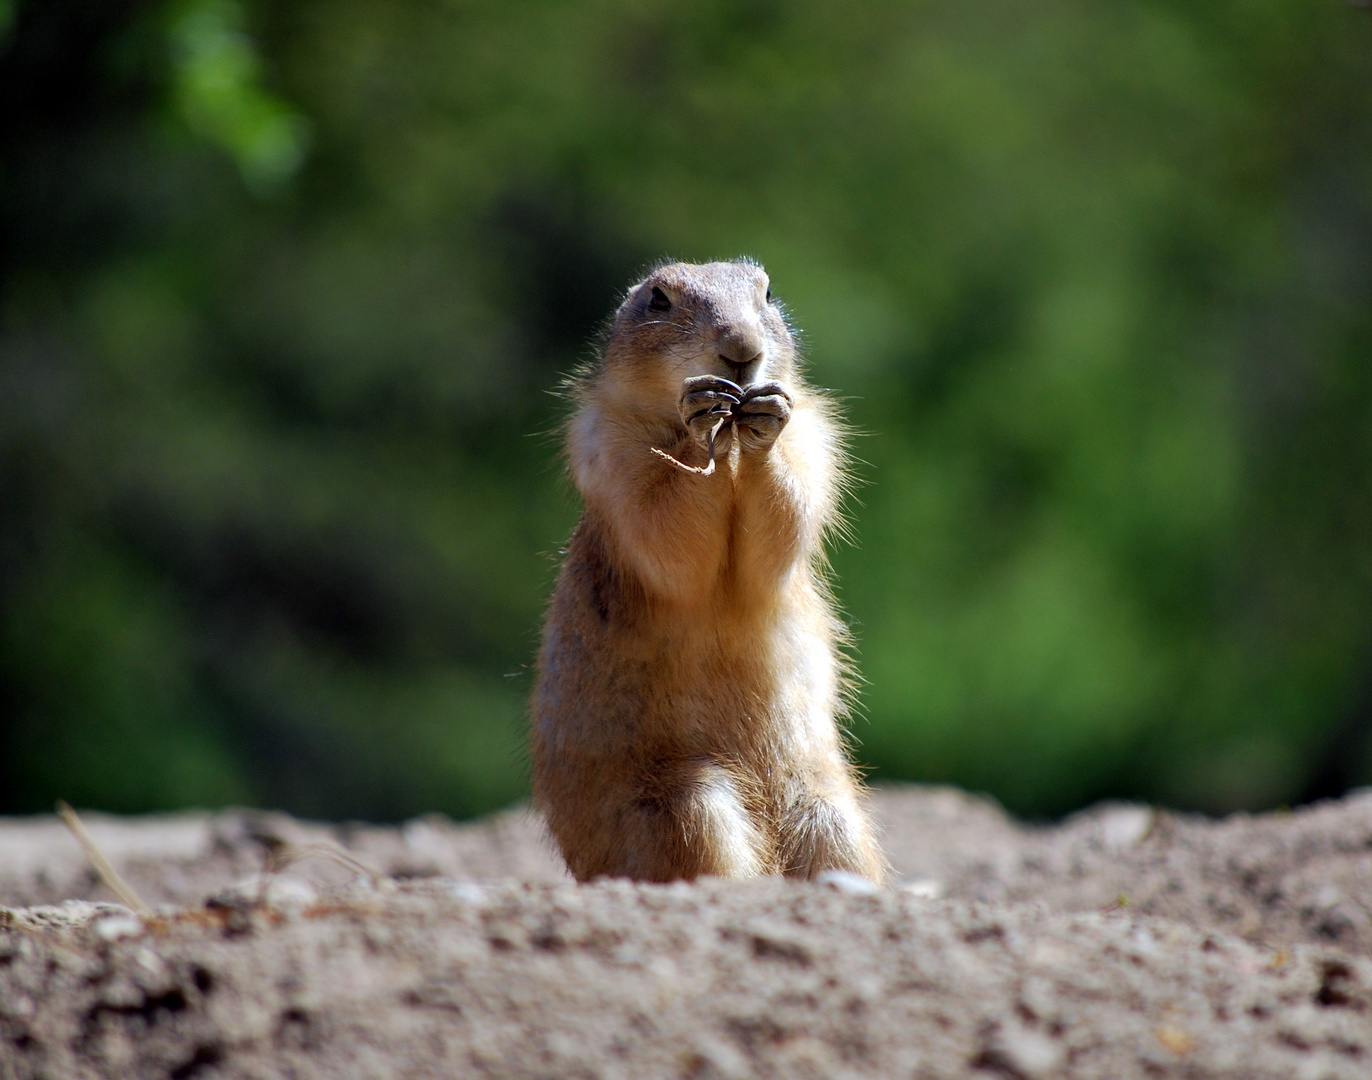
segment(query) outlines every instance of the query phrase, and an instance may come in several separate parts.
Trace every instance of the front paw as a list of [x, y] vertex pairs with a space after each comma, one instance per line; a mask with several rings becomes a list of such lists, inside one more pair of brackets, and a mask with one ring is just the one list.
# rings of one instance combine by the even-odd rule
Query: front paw
[[769, 382], [748, 387], [734, 411], [734, 420], [743, 450], [765, 450], [775, 442], [790, 419], [794, 401], [789, 391], [781, 383]]
[[737, 384], [712, 374], [688, 378], [684, 381], [682, 395], [679, 402], [679, 412], [683, 423], [694, 438], [703, 446], [708, 442], [709, 434], [721, 420], [728, 421], [734, 408], [744, 398], [744, 391]]

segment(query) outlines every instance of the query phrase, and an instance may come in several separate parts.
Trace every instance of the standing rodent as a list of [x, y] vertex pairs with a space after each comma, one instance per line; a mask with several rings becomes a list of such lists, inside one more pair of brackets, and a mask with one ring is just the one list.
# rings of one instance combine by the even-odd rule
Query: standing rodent
[[742, 262], [663, 265], [633, 287], [614, 317], [598, 366], [580, 377], [567, 441], [572, 475], [584, 501], [584, 514], [570, 541], [547, 618], [532, 711], [533, 794], [577, 879], [617, 875], [649, 881], [782, 873], [804, 877], [839, 868], [881, 882], [887, 872], [835, 723], [844, 710], [843, 635], [822, 576], [825, 532], [835, 521], [844, 475], [841, 435], [828, 400], [799, 381], [795, 342], [760, 266]]

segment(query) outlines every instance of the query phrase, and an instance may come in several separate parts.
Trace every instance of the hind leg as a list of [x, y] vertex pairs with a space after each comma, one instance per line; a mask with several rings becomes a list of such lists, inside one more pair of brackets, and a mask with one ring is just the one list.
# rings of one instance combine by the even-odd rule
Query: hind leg
[[551, 821], [573, 873], [581, 880], [602, 876], [619, 876], [645, 881], [666, 882], [708, 875], [735, 878], [758, 876], [773, 869], [765, 838], [750, 812], [742, 783], [724, 766], [709, 760], [691, 759], [654, 767], [650, 776], [640, 783], [598, 792], [597, 801], [603, 809], [597, 820], [559, 825]]
[[789, 876], [812, 878], [827, 870], [835, 869], [852, 872], [879, 884], [885, 881], [889, 868], [875, 838], [875, 831], [863, 807], [855, 784], [846, 775], [840, 780], [804, 783], [797, 786], [782, 813], [779, 826], [782, 871]]

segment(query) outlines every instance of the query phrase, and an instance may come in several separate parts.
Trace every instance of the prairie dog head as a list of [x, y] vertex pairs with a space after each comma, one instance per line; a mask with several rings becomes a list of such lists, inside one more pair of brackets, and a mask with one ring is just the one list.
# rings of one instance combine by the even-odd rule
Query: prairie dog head
[[628, 408], [674, 416], [684, 379], [699, 375], [716, 374], [745, 387], [764, 381], [790, 379], [794, 374], [796, 352], [794, 340], [779, 306], [771, 299], [769, 277], [759, 265], [746, 261], [701, 264], [671, 263], [658, 268], [631, 289], [613, 319], [597, 383], [602, 393]]

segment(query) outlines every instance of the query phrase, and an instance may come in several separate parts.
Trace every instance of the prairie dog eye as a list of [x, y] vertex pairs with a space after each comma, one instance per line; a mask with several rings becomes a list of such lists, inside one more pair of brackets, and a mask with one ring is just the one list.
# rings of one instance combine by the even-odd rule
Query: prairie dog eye
[[672, 305], [670, 300], [663, 290], [658, 287], [653, 287], [650, 301], [648, 307], [654, 311], [669, 311]]

